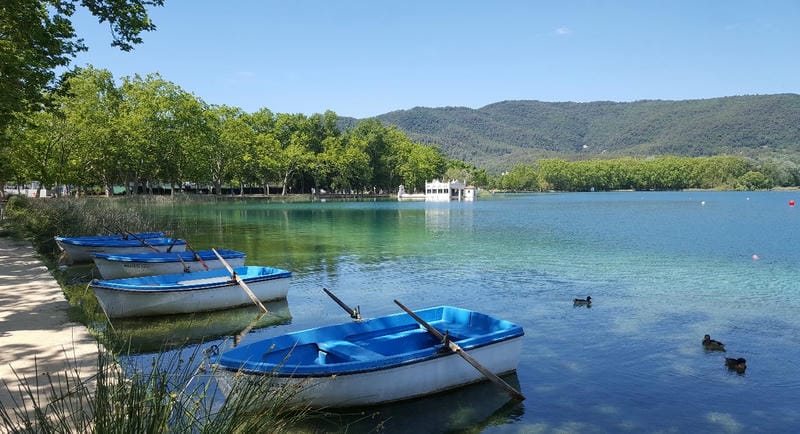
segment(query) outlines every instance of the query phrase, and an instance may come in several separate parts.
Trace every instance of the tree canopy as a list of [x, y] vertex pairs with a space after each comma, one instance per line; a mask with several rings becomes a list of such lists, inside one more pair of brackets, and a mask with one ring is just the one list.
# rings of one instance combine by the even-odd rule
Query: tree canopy
[[4, 135], [10, 125], [22, 115], [40, 110], [57, 85], [56, 68], [67, 66], [76, 53], [88, 49], [78, 37], [70, 19], [78, 7], [84, 7], [102, 22], [106, 22], [110, 25], [112, 40], [111, 45], [126, 51], [141, 42], [140, 32], [155, 30], [155, 26], [147, 15], [147, 7], [163, 5], [163, 0], [4, 0], [0, 12], [0, 135]]
[[109, 195], [113, 185], [124, 185], [131, 195], [141, 189], [148, 191], [155, 185], [166, 186], [172, 191], [188, 186], [220, 194], [224, 188], [242, 193], [245, 187], [269, 193], [270, 185], [279, 186], [282, 194], [328, 191], [355, 194], [395, 191], [401, 183], [411, 190], [422, 189], [426, 180], [441, 177], [449, 167], [458, 167], [464, 172], [481, 171], [459, 162], [448, 162], [436, 148], [411, 141], [405, 134], [376, 120], [368, 120], [346, 131], [337, 128], [338, 115], [331, 111], [314, 115], [273, 113], [266, 108], [250, 114], [237, 107], [210, 105], [156, 74], [123, 78], [118, 87], [110, 72], [90, 67], [79, 69], [62, 83], [63, 88], [51, 94], [51, 104], [47, 109], [29, 113], [22, 124], [9, 133], [14, 145], [8, 155], [7, 171], [0, 174], [0, 180], [19, 183], [37, 179], [46, 189], [58, 185], [72, 185], [81, 190], [100, 186]]

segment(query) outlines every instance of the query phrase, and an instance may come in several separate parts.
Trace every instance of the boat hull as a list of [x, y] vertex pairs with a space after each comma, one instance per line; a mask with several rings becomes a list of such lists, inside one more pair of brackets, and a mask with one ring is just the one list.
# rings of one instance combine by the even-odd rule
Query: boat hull
[[[278, 377], [273, 379], [277, 387], [288, 387], [298, 391], [291, 399], [296, 403], [303, 403], [315, 408], [344, 408], [376, 405], [416, 398], [442, 392], [474, 383], [487, 380], [482, 374], [459, 355], [452, 353], [446, 356], [417, 363], [399, 366], [394, 368], [350, 374], [337, 374], [324, 377]], [[469, 355], [497, 376], [516, 371], [523, 339], [520, 337], [489, 346], [469, 350]], [[236, 371], [218, 369], [215, 373], [219, 387], [227, 395], [235, 383]]]
[[[136, 278], [93, 281], [90, 284], [101, 306], [109, 318], [135, 317], [212, 311], [241, 306], [253, 303], [252, 299], [238, 283], [232, 280], [226, 269]], [[249, 267], [237, 267], [235, 270], [258, 299], [262, 301], [280, 300], [287, 297], [291, 272], [267, 267]], [[264, 274], [253, 276], [259, 269], [266, 270]], [[158, 278], [166, 278], [160, 284]]]
[[[216, 359], [216, 372], [222, 392], [231, 391], [237, 381], [250, 381], [268, 376], [275, 384], [292, 387], [294, 400], [322, 408], [358, 407], [403, 400], [441, 392], [485, 379], [481, 373], [459, 355], [453, 352], [407, 314], [398, 314], [363, 321], [316, 328], [267, 339], [228, 350]], [[446, 306], [415, 311], [421, 318], [442, 332], [446, 331], [451, 340], [494, 374], [499, 375], [515, 371], [518, 364], [524, 331], [515, 324], [473, 311]]]
[[163, 238], [168, 236], [162, 232], [140, 232], [142, 233], [124, 234], [119, 233], [108, 235], [85, 236], [75, 237], [62, 237], [58, 236], [54, 237], [57, 245], [60, 250], [64, 250], [64, 240], [77, 241], [90, 241], [94, 240], [98, 241], [103, 240], [113, 240], [136, 239], [132, 235], [142, 239], [157, 238]]
[[[206, 270], [203, 263], [211, 270], [225, 268], [224, 264], [209, 250], [201, 250], [196, 253], [204, 260], [202, 262], [191, 252], [185, 252], [157, 253], [153, 252], [130, 254], [120, 254], [92, 253], [93, 260], [103, 279], [115, 279], [155, 275], [176, 274], [187, 272], [202, 271]], [[244, 265], [246, 257], [243, 253], [234, 251], [219, 249], [219, 253], [232, 268], [240, 267]]]
[[60, 242], [69, 260], [74, 263], [81, 263], [92, 262], [92, 253], [129, 254], [154, 252], [153, 248], [161, 252], [181, 252], [186, 250], [186, 244], [184, 240], [178, 240], [170, 238], [156, 238], [144, 239], [147, 245], [138, 240], [78, 240], [66, 238], [61, 238]]

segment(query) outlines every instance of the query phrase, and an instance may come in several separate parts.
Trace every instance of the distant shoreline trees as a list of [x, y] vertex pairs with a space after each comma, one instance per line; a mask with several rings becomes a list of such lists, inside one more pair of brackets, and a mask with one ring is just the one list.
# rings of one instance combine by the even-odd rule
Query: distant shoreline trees
[[775, 163], [758, 163], [744, 157], [723, 155], [710, 157], [680, 157], [668, 156], [645, 158], [628, 158], [570, 161], [555, 159], [543, 159], [531, 165], [521, 164], [493, 179], [493, 188], [516, 191], [562, 191], [569, 192], [586, 191], [641, 190], [723, 189], [730, 190], [757, 190], [800, 185], [800, 170], [794, 166], [789, 167]]

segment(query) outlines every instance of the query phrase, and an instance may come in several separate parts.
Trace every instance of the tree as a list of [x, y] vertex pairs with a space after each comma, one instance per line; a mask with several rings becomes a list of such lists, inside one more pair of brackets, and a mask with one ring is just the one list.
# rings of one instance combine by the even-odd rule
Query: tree
[[416, 191], [424, 189], [425, 182], [443, 175], [446, 163], [444, 158], [435, 148], [406, 140], [395, 143], [393, 151], [395, 157], [392, 159], [394, 170], [399, 177], [401, 183], [408, 189], [412, 191]]
[[265, 195], [269, 195], [269, 182], [278, 176], [279, 163], [278, 157], [281, 147], [280, 143], [275, 136], [275, 117], [271, 111], [265, 108], [263, 108], [258, 111], [247, 116], [245, 120], [255, 133], [255, 138], [251, 150], [253, 158], [253, 174], [261, 184]]
[[47, 95], [57, 86], [55, 69], [69, 64], [72, 57], [87, 48], [77, 36], [70, 19], [78, 5], [85, 7], [101, 22], [109, 22], [112, 34], [112, 45], [129, 52], [135, 44], [141, 43], [140, 32], [156, 30], [147, 13], [147, 7], [163, 5], [163, 0], [4, 0], [0, 12], [0, 127], [0, 135], [6, 136], [8, 127], [26, 113], [40, 111], [47, 101]]
[[256, 133], [245, 121], [245, 114], [240, 108], [227, 106], [213, 106], [205, 112], [208, 123], [208, 135], [197, 151], [203, 161], [201, 173], [206, 170], [209, 174], [214, 187], [215, 194], [219, 195], [223, 184], [235, 179], [241, 182], [246, 175], [244, 168], [244, 151], [256, 141]]
[[67, 90], [56, 98], [57, 105], [64, 114], [66, 126], [73, 131], [67, 144], [69, 152], [64, 154], [69, 158], [62, 168], [66, 173], [61, 182], [77, 185], [80, 189], [84, 185], [99, 184], [104, 186], [108, 196], [114, 181], [120, 181], [119, 159], [113, 157], [118, 154], [122, 142], [118, 127], [120, 106], [122, 102], [122, 96], [115, 84], [111, 72], [107, 70], [100, 70], [90, 67], [79, 70], [64, 83]]
[[372, 178], [369, 183], [374, 187], [392, 190], [400, 183], [392, 176], [391, 151], [393, 145], [404, 139], [408, 140], [405, 135], [394, 127], [386, 128], [377, 118], [371, 118], [358, 123], [356, 127], [348, 131], [347, 139], [365, 152], [369, 158], [369, 164], [372, 169]]
[[[14, 132], [13, 139], [16, 145], [9, 155], [17, 168], [24, 168], [24, 175], [29, 179], [36, 179], [47, 190], [51, 189], [57, 182], [63, 168], [63, 163], [66, 158], [65, 151], [70, 147], [65, 145], [68, 140], [68, 130], [63, 114], [41, 111], [29, 115], [26, 120], [25, 127], [18, 129]], [[38, 197], [41, 190], [37, 189], [36, 196]]]

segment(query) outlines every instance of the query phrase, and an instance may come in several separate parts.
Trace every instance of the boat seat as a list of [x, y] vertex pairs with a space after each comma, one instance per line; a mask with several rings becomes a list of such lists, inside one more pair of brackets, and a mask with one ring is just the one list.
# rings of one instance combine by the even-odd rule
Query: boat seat
[[202, 284], [219, 283], [223, 283], [231, 281], [230, 276], [223, 276], [219, 277], [215, 277], [199, 279], [189, 280], [185, 280], [177, 282], [178, 284], [183, 285], [193, 285]]
[[379, 359], [385, 357], [377, 352], [372, 351], [348, 341], [339, 340], [337, 341], [318, 342], [318, 347], [324, 352], [330, 353], [342, 358], [354, 361], [362, 361]]

